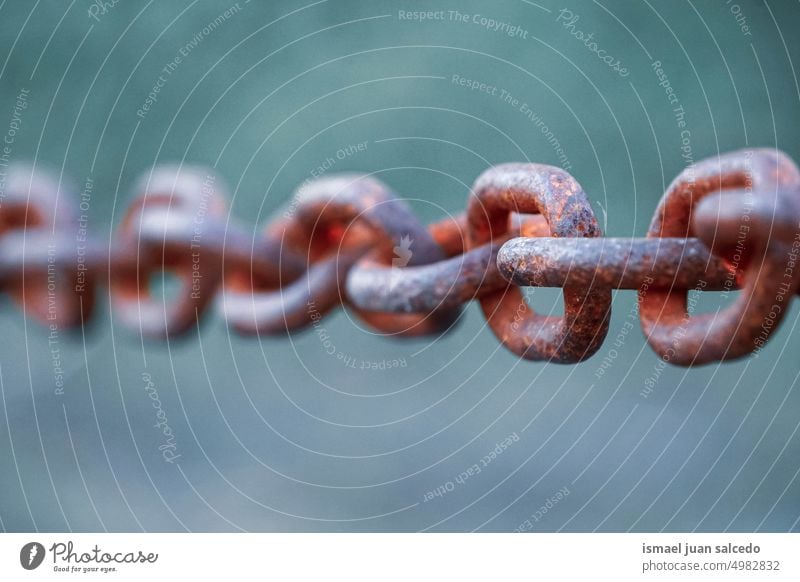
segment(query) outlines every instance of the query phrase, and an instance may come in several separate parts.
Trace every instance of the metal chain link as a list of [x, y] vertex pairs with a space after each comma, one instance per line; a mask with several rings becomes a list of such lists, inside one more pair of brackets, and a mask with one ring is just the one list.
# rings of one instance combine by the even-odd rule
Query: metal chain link
[[[582, 361], [597, 352], [609, 329], [612, 289], [637, 289], [642, 328], [651, 346], [664, 360], [683, 366], [741, 357], [761, 348], [781, 321], [800, 286], [800, 171], [783, 152], [760, 148], [725, 154], [690, 166], [673, 181], [661, 201], [645, 238], [604, 238], [582, 187], [564, 170], [540, 164], [508, 164], [489, 168], [476, 180], [464, 215], [425, 227], [390, 189], [372, 176], [353, 174], [318, 179], [302, 186], [291, 209], [255, 237], [230, 219], [225, 188], [212, 171], [200, 167], [159, 166], [143, 178], [114, 238], [106, 244], [85, 235], [76, 216], [76, 202], [55, 177], [37, 168], [11, 166], [7, 175], [5, 196], [0, 203], [0, 280], [15, 302], [41, 323], [63, 327], [81, 326], [90, 317], [99, 282], [108, 284], [114, 318], [137, 333], [162, 338], [191, 330], [214, 301], [230, 326], [243, 334], [274, 334], [303, 328], [342, 304], [371, 327], [388, 336], [415, 336], [442, 333], [455, 325], [463, 304], [477, 299], [492, 330], [507, 348], [525, 359], [569, 363]], [[562, 288], [565, 312], [559, 317], [537, 314], [527, 305], [518, 286]], [[687, 299], [689, 290], [728, 291], [742, 290], [730, 307], [713, 313], [694, 315]], [[181, 288], [164, 303], [150, 291], [151, 278], [165, 271], [174, 274]]]

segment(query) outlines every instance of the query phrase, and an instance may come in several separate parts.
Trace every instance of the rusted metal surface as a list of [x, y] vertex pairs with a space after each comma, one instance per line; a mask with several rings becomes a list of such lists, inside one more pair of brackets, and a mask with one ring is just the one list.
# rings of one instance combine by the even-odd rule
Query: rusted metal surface
[[[652, 347], [663, 358], [681, 365], [699, 364], [743, 356], [751, 352], [767, 339], [783, 318], [791, 296], [796, 293], [800, 279], [800, 271], [792, 266], [791, 247], [800, 230], [800, 174], [795, 164], [783, 154], [774, 150], [744, 150], [703, 161], [680, 174], [670, 186], [659, 204], [647, 235], [653, 237], [696, 236], [710, 248], [718, 251], [738, 273], [742, 290], [732, 306], [718, 313], [697, 315], [688, 313], [686, 289], [649, 289], [639, 293], [640, 315], [643, 329]], [[744, 236], [739, 259], [734, 262], [735, 246], [741, 232]], [[747, 214], [748, 197], [753, 209]]]
[[[468, 203], [468, 248], [475, 248], [507, 232], [510, 212], [540, 214], [547, 220], [550, 235], [557, 238], [602, 236], [590, 205], [580, 185], [569, 174], [557, 168], [536, 164], [508, 164], [491, 168], [478, 178]], [[564, 317], [543, 316], [535, 313], [527, 304], [518, 288], [511, 286], [480, 298], [482, 310], [496, 336], [510, 350], [527, 359], [565, 363], [581, 361], [596, 352], [607, 333], [611, 302], [610, 288], [573, 286], [563, 288]]]
[[[358, 258], [365, 256], [377, 264], [391, 263], [394, 248], [409, 240], [415, 247], [406, 264], [411, 267], [445, 259], [445, 253], [424, 226], [418, 221], [404, 201], [395, 196], [389, 188], [373, 177], [353, 174], [321, 179], [306, 185], [297, 192], [292, 235], [283, 238], [288, 251], [295, 254], [305, 252], [308, 265], [307, 275], [303, 280], [286, 280], [280, 290], [246, 290], [244, 294], [226, 295], [223, 301], [225, 313], [239, 331], [254, 333], [272, 333], [305, 325], [340, 304], [350, 304], [343, 291], [344, 277]], [[364, 322], [385, 334], [411, 336], [442, 332], [455, 322], [460, 305], [447, 309], [443, 306], [419, 313], [379, 310], [365, 310], [354, 304], [353, 309]]]
[[563, 239], [545, 238], [517, 238], [504, 245], [499, 257], [503, 276], [517, 285], [545, 287], [601, 287], [613, 289], [638, 289], [644, 285], [659, 288], [693, 289], [703, 282], [707, 291], [738, 287], [730, 276], [732, 272], [724, 263], [713, 257], [706, 246], [697, 239], [673, 238], [646, 239], [630, 238], [603, 238], [598, 241], [580, 238]]
[[[115, 244], [130, 251], [136, 250], [136, 262], [112, 263], [109, 280], [111, 297], [116, 316], [125, 325], [146, 335], [159, 337], [186, 332], [195, 325], [198, 316], [215, 297], [221, 274], [219, 261], [210, 257], [209, 244], [203, 245], [207, 229], [227, 215], [224, 189], [215, 176], [202, 168], [173, 166], [164, 166], [143, 177], [137, 187], [138, 197], [125, 215]], [[178, 280], [181, 287], [170, 301], [154, 296], [150, 288], [152, 275], [169, 270]], [[187, 221], [191, 221], [195, 231], [189, 239], [185, 238]]]
[[[491, 329], [506, 347], [523, 358], [561, 363], [580, 362], [596, 352], [608, 331], [612, 289], [637, 289], [643, 332], [658, 356], [673, 364], [692, 365], [741, 357], [762, 347], [779, 324], [800, 284], [800, 171], [784, 153], [767, 149], [739, 151], [702, 161], [681, 173], [663, 196], [646, 238], [604, 238], [581, 185], [562, 169], [536, 164], [508, 164], [490, 168], [476, 180], [464, 213], [424, 227], [408, 205], [374, 176], [351, 174], [322, 178], [303, 185], [289, 210], [261, 230], [252, 230], [229, 216], [225, 186], [211, 170], [191, 166], [161, 166], [144, 176], [114, 238], [109, 242], [79, 236], [74, 195], [54, 175], [29, 167], [10, 167], [0, 213], [0, 283], [34, 319], [64, 327], [82, 325], [91, 313], [98, 283], [109, 285], [114, 321], [147, 336], [170, 337], [192, 330], [207, 309], [215, 304], [231, 328], [246, 334], [280, 334], [310, 325], [340, 305], [386, 336], [411, 336], [446, 332], [456, 323], [463, 304], [478, 300]], [[538, 315], [525, 301], [519, 286], [543, 286], [563, 289], [563, 316]], [[686, 298], [690, 291], [740, 291], [730, 307], [716, 313], [696, 314]], [[168, 272], [178, 280], [178, 291], [154, 293], [150, 284]]]
[[[69, 267], [62, 258], [59, 270], [51, 256], [65, 247], [74, 249], [74, 243], [56, 244], [55, 237], [68, 232], [74, 233], [76, 228], [74, 195], [69, 186], [61, 183], [54, 173], [24, 165], [14, 165], [9, 168], [5, 180], [5, 189], [0, 206], [0, 239], [11, 252], [18, 250], [19, 269], [24, 271], [24, 277], [3, 277], [6, 289], [19, 306], [44, 325], [54, 324], [66, 327], [80, 325], [83, 316], [90, 317], [94, 302], [94, 287], [90, 284], [82, 293], [73, 292], [76, 284], [77, 271]], [[30, 252], [32, 265], [25, 265], [26, 251]]]
[[[454, 309], [471, 300], [479, 298], [506, 287], [507, 283], [497, 267], [497, 254], [501, 246], [511, 236], [507, 233], [484, 245], [469, 251], [465, 251], [466, 235], [466, 216], [461, 216], [431, 225], [429, 229], [432, 237], [450, 258], [445, 259], [429, 265], [400, 267], [376, 260], [371, 256], [364, 257], [350, 272], [347, 281], [347, 293], [352, 303], [362, 309], [403, 313], [419, 313], [442, 309]], [[512, 235], [540, 236], [548, 233], [546, 222], [540, 217], [524, 217], [515, 214], [511, 220]]]

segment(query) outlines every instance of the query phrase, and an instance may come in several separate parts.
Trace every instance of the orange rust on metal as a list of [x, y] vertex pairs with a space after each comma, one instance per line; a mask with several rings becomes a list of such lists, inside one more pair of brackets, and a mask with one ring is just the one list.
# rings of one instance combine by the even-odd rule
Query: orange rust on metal
[[731, 276], [733, 271], [725, 266], [724, 262], [714, 259], [705, 245], [696, 238], [603, 238], [598, 241], [584, 238], [560, 239], [548, 237], [536, 238], [517, 238], [504, 245], [498, 259], [504, 277], [515, 284], [542, 287], [606, 287], [612, 289], [638, 289], [644, 286], [660, 288], [693, 289], [702, 283], [704, 291], [739, 289]]
[[[696, 236], [710, 249], [715, 250], [736, 270], [742, 290], [733, 305], [719, 313], [698, 315], [687, 313], [687, 290], [674, 288], [650, 289], [639, 293], [640, 315], [643, 329], [653, 349], [664, 359], [682, 365], [699, 364], [740, 357], [752, 352], [766, 340], [784, 316], [786, 310], [781, 298], [794, 295], [800, 283], [800, 270], [790, 266], [792, 245], [800, 233], [800, 174], [793, 162], [780, 152], [764, 149], [738, 151], [701, 162], [682, 172], [673, 182], [660, 202], [648, 232], [648, 237]], [[742, 240], [743, 249], [738, 261], [734, 260], [736, 239]], [[752, 208], [749, 213], [744, 210], [749, 204]]]
[[[581, 186], [567, 173], [555, 167], [536, 164], [506, 164], [489, 169], [477, 179], [468, 203], [468, 246], [473, 249], [507, 232], [509, 213], [539, 213], [546, 219], [550, 235], [557, 238], [576, 237], [600, 237], [601, 233], [593, 212]], [[611, 302], [611, 289], [591, 286], [564, 287], [564, 315], [560, 317], [538, 315], [528, 307], [519, 289], [513, 286], [494, 292], [480, 299], [483, 312], [498, 339], [513, 352], [527, 359], [567, 363], [580, 361], [593, 355], [602, 343], [608, 330]]]
[[[138, 183], [136, 200], [127, 210], [116, 236], [109, 242], [78, 237], [74, 197], [53, 175], [34, 167], [10, 166], [0, 213], [0, 283], [33, 318], [64, 327], [83, 325], [91, 312], [98, 283], [108, 283], [115, 320], [139, 334], [166, 338], [191, 330], [214, 303], [230, 326], [244, 334], [283, 333], [313, 324], [331, 310], [342, 305], [384, 335], [411, 336], [446, 332], [457, 322], [463, 304], [477, 299], [493, 332], [507, 348], [523, 358], [561, 363], [580, 362], [596, 352], [608, 331], [612, 289], [638, 289], [641, 324], [647, 340], [662, 360], [679, 365], [693, 365], [741, 357], [761, 348], [780, 323], [800, 285], [800, 171], [786, 155], [776, 150], [741, 150], [702, 161], [684, 170], [665, 193], [645, 238], [603, 238], [585, 193], [574, 177], [557, 168], [536, 164], [508, 164], [490, 168], [476, 180], [465, 213], [424, 227], [407, 204], [374, 176], [351, 174], [323, 178], [304, 184], [289, 210], [261, 230], [250, 231], [229, 216], [224, 185], [212, 171], [192, 166], [156, 167]], [[556, 318], [535, 313], [523, 298], [518, 286], [550, 286], [564, 291], [564, 315]], [[695, 314], [686, 299], [689, 290], [724, 291], [740, 290], [731, 307], [715, 313]], [[153, 278], [170, 271], [180, 282], [178, 292], [156, 295], [150, 290]]]
[[[94, 303], [94, 286], [91, 273], [87, 277], [86, 285], [79, 285], [74, 253], [71, 266], [68, 258], [62, 255], [57, 263], [55, 257], [64, 246], [55, 243], [63, 243], [67, 232], [74, 238], [77, 227], [73, 191], [48, 171], [25, 165], [11, 165], [7, 171], [2, 199], [0, 203], [0, 243], [5, 256], [16, 255], [20, 261], [16, 268], [3, 269], [2, 278], [3, 284], [18, 305], [42, 324], [68, 327], [80, 325], [84, 318], [90, 318]], [[31, 256], [29, 264], [18, 254], [28, 249]]]
[[[367, 256], [351, 269], [347, 281], [347, 294], [353, 304], [365, 310], [411, 313], [427, 312], [444, 308], [456, 308], [470, 300], [482, 297], [507, 286], [497, 267], [497, 254], [501, 246], [511, 235], [506, 234], [480, 247], [465, 252], [466, 234], [466, 216], [460, 216], [431, 225], [428, 230], [449, 258], [428, 265], [399, 268], [395, 265], [387, 265], [371, 256]], [[513, 216], [511, 229], [514, 236], [523, 233], [529, 236], [548, 233], [546, 222], [541, 216]]]
[[[124, 324], [146, 335], [162, 337], [187, 331], [195, 325], [197, 317], [214, 298], [221, 275], [220, 263], [210, 256], [215, 248], [203, 244], [206, 231], [225, 218], [227, 202], [215, 175], [201, 168], [182, 166], [162, 166], [142, 178], [137, 188], [139, 195], [124, 217], [118, 236], [117, 245], [132, 252], [135, 248], [135, 261], [111, 264], [110, 293], [117, 315]], [[153, 295], [150, 288], [152, 274], [170, 271], [179, 279], [180, 287], [171, 300], [163, 301]], [[188, 221], [196, 231], [189, 239], [176, 235], [176, 230], [185, 234]]]

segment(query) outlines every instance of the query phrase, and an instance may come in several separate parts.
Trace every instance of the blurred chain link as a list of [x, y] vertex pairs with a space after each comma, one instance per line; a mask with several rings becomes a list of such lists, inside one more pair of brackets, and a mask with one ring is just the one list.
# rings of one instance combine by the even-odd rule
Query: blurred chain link
[[[143, 177], [114, 237], [106, 242], [80, 235], [74, 199], [57, 178], [35, 167], [11, 166], [0, 205], [0, 280], [13, 300], [41, 323], [59, 328], [79, 326], [89, 320], [99, 283], [108, 286], [113, 318], [140, 335], [166, 337], [190, 331], [214, 302], [231, 327], [244, 334], [274, 334], [303, 328], [342, 304], [373, 329], [391, 336], [419, 336], [445, 332], [457, 323], [462, 305], [476, 299], [496, 337], [510, 350], [525, 359], [569, 363], [582, 361], [596, 352], [608, 334], [612, 289], [637, 289], [642, 328], [651, 346], [664, 360], [683, 366], [741, 357], [761, 348], [781, 321], [800, 285], [800, 171], [786, 155], [773, 149], [741, 150], [705, 160], [686, 169], [672, 182], [658, 206], [646, 238], [604, 238], [582, 187], [565, 170], [538, 164], [507, 164], [489, 168], [476, 180], [464, 214], [424, 227], [403, 200], [373, 176], [350, 174], [318, 179], [301, 187], [290, 210], [255, 235], [230, 217], [224, 184], [211, 170], [192, 166], [158, 166]], [[557, 287], [563, 291], [564, 315], [539, 315], [525, 302], [520, 286]], [[696, 316], [686, 298], [690, 291], [741, 291], [726, 309]], [[153, 294], [150, 282], [167, 271], [177, 279], [180, 288], [174, 293]]]

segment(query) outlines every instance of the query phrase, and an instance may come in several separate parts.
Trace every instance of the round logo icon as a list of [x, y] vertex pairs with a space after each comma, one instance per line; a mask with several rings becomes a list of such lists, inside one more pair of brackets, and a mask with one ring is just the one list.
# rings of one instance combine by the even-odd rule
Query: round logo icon
[[23, 568], [27, 570], [33, 570], [40, 566], [45, 557], [45, 549], [43, 545], [37, 542], [29, 542], [23, 546], [20, 552], [20, 562]]

